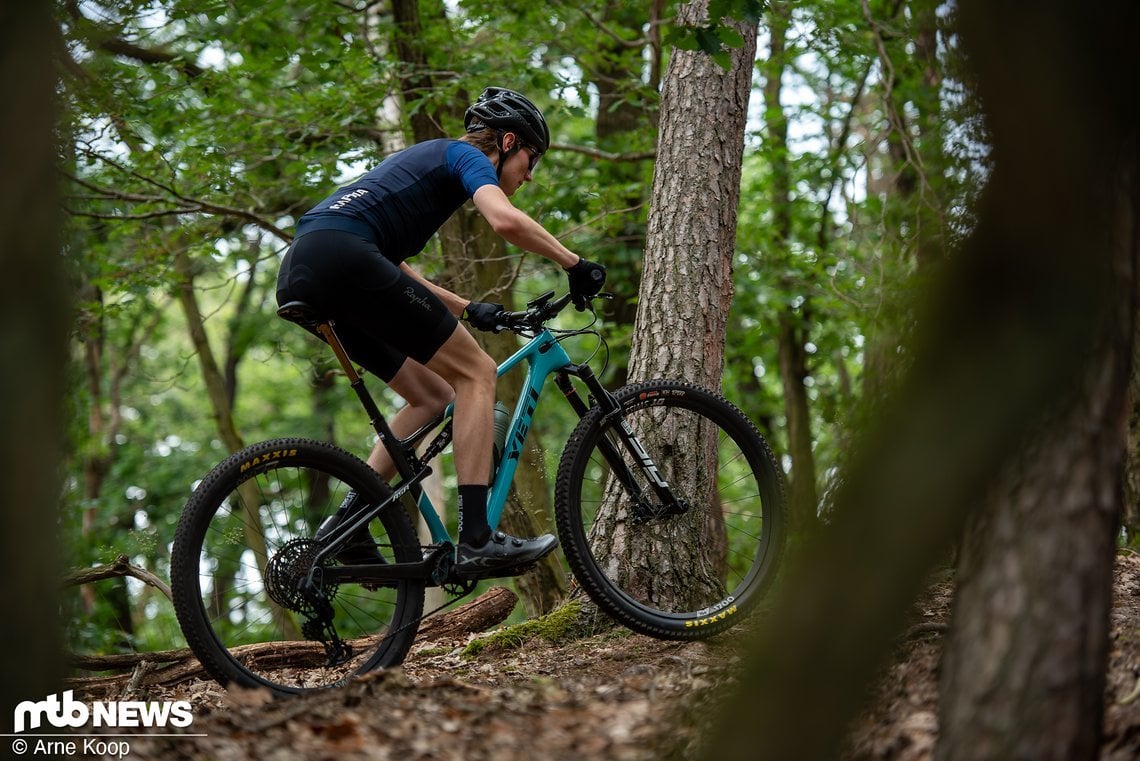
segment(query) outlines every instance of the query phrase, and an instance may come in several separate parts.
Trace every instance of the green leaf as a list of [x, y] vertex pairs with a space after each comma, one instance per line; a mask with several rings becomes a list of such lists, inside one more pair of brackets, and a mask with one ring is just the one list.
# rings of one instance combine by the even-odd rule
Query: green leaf
[[732, 49], [741, 48], [744, 44], [744, 37], [738, 30], [732, 27], [724, 26], [718, 28], [717, 35], [722, 43], [727, 48]]

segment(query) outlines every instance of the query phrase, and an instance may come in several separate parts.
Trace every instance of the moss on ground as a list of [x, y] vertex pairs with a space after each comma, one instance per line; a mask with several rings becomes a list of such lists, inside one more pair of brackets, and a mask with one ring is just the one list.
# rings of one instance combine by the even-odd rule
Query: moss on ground
[[579, 618], [581, 611], [581, 604], [576, 601], [570, 601], [544, 616], [499, 629], [483, 637], [477, 638], [467, 645], [462, 654], [466, 658], [474, 658], [486, 650], [504, 650], [515, 649], [532, 640], [539, 639], [553, 645], [565, 643], [582, 636]]

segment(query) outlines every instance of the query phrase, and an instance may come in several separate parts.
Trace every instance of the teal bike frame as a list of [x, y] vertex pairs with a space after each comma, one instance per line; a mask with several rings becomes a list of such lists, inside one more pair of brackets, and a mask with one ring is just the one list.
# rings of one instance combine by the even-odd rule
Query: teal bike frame
[[[319, 567], [325, 579], [429, 579], [439, 584], [440, 561], [455, 544], [421, 484], [433, 471], [428, 464], [451, 443], [453, 404], [433, 421], [403, 440], [394, 435], [337, 337], [330, 321], [322, 319], [305, 303], [295, 302], [282, 306], [278, 313], [321, 336], [332, 348], [369, 417], [371, 425], [395, 463], [399, 480], [392, 484], [392, 493], [382, 504], [369, 506], [335, 528], [317, 554], [310, 575]], [[507, 328], [531, 340], [497, 368], [499, 378], [525, 361], [529, 367], [508, 428], [503, 454], [491, 484], [487, 506], [488, 525], [494, 530], [498, 525], [543, 388], [551, 375], [578, 417], [584, 417], [592, 407], [580, 396], [570, 378], [577, 377], [588, 387], [590, 403], [602, 406], [604, 416], [620, 416], [620, 406], [586, 364], [574, 364], [556, 337], [543, 323], [569, 304], [569, 294], [551, 302], [553, 291], [529, 303], [527, 312], [505, 314], [510, 319], [534, 320]], [[355, 532], [363, 528], [384, 509], [396, 503], [402, 503], [411, 513], [418, 509], [428, 526], [434, 548], [421, 562], [323, 568], [324, 559], [336, 555]], [[687, 507], [676, 498], [630, 427], [621, 419], [614, 432], [620, 444], [603, 439], [598, 446], [635, 506], [647, 514], [658, 514], [657, 504], [667, 513], [682, 513]], [[620, 446], [627, 450], [639, 471], [645, 475], [655, 499], [653, 505], [644, 502], [642, 488], [616, 449]], [[441, 426], [419, 458], [414, 448]], [[593, 331], [566, 331], [564, 337]]]
[[[488, 495], [487, 510], [488, 523], [493, 531], [497, 528], [543, 388], [551, 375], [560, 372], [578, 371], [556, 338], [544, 328], [518, 351], [498, 366], [498, 374], [500, 378], [524, 361], [529, 365], [522, 390], [511, 417], [501, 459]], [[453, 541], [429, 497], [421, 490], [418, 502], [419, 510], [429, 528], [433, 542], [440, 543]], [[450, 420], [453, 410], [451, 406], [444, 412], [444, 420]]]

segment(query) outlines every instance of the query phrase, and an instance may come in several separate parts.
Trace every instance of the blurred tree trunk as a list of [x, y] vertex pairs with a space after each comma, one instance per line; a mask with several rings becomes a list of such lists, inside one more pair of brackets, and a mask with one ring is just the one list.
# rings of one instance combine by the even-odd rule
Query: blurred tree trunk
[[[920, 315], [914, 361], [898, 390], [861, 439], [833, 521], [788, 567], [779, 601], [757, 633], [739, 694], [727, 707], [707, 758], [752, 760], [759, 746], [767, 759], [835, 758], [847, 725], [864, 700], [934, 562], [965, 526], [970, 510], [987, 503], [967, 541], [963, 586], [944, 672], [941, 758], [1095, 758], [1104, 679], [1112, 530], [1119, 507], [1125, 388], [1129, 378], [1140, 223], [1139, 123], [1136, 100], [1110, 86], [1116, 74], [1138, 70], [1134, 8], [1108, 4], [1073, 6], [1059, 0], [1027, 6], [974, 1], [961, 3], [961, 32], [987, 114], [995, 168], [979, 206], [979, 223], [962, 249], [948, 261]], [[989, 700], [968, 686], [975, 679], [1006, 703], [991, 717]], [[1033, 494], [1027, 484], [1050, 467], [1059, 468]], [[1023, 611], [1030, 625], [1011, 625], [1005, 607]], [[1016, 651], [1027, 647], [1037, 668], [1024, 668]], [[986, 663], [959, 655], [966, 651], [994, 658]], [[978, 546], [987, 526], [997, 535]], [[1015, 543], [1009, 531], [1034, 535]], [[1021, 465], [1022, 486], [1009, 481]], [[1058, 134], [1069, 149], [1055, 151]]]
[[63, 665], [58, 604], [59, 555], [57, 536], [60, 484], [59, 466], [63, 424], [68, 309], [61, 243], [55, 168], [57, 127], [54, 95], [57, 85], [51, 53], [61, 47], [47, 3], [8, 3], [3, 14], [4, 43], [0, 47], [0, 97], [5, 105], [0, 120], [0, 154], [9, 179], [0, 190], [0, 266], [5, 276], [0, 282], [0, 462], [0, 547], [8, 611], [0, 642], [0, 726], [9, 733], [15, 705], [25, 700], [37, 701], [59, 691]]
[[[1067, 4], [1051, 3], [1034, 12], [1033, 34], [1008, 36], [997, 28], [1027, 21], [1018, 13], [967, 8], [963, 18], [984, 75], [982, 96], [1017, 104], [1027, 98], [1040, 102], [1026, 117], [1026, 125], [1050, 124], [1090, 147], [1038, 171], [1043, 187], [1061, 181], [1083, 196], [1078, 204], [1049, 207], [1042, 188], [1020, 200], [1041, 213], [1070, 214], [1071, 227], [1060, 231], [1072, 255], [1103, 281], [1094, 309], [1101, 325], [1071, 357], [1081, 370], [1077, 387], [1046, 410], [1028, 445], [1009, 466], [969, 524], [960, 555], [951, 631], [945, 650], [941, 689], [939, 759], [1092, 759], [1099, 756], [1107, 659], [1113, 559], [1122, 506], [1140, 245], [1140, 132], [1135, 105], [1120, 108], [1114, 91], [1085, 93], [1083, 78], [1134, 69], [1140, 57], [1116, 58], [1136, 29], [1093, 9], [1068, 10]], [[1072, 52], [1097, 62], [1087, 66], [1040, 52], [1080, 39]], [[1013, 67], [991, 47], [1001, 42], [1024, 62]], [[1037, 137], [1031, 144], [1044, 156], [1049, 142]], [[1087, 112], [1090, 96], [1098, 104]]]

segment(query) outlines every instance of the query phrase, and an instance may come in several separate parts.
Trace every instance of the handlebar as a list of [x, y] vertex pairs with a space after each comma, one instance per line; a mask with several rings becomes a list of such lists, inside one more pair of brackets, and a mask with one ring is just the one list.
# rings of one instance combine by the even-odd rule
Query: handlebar
[[[549, 291], [526, 303], [528, 309], [521, 311], [501, 311], [496, 316], [496, 324], [495, 332], [509, 330], [516, 333], [529, 332], [536, 332], [542, 329], [545, 323], [555, 317], [571, 303], [572, 297], [569, 292], [555, 298], [555, 291]], [[610, 294], [599, 294], [596, 298], [611, 298]], [[584, 309], [588, 304], [580, 304], [579, 309]]]

